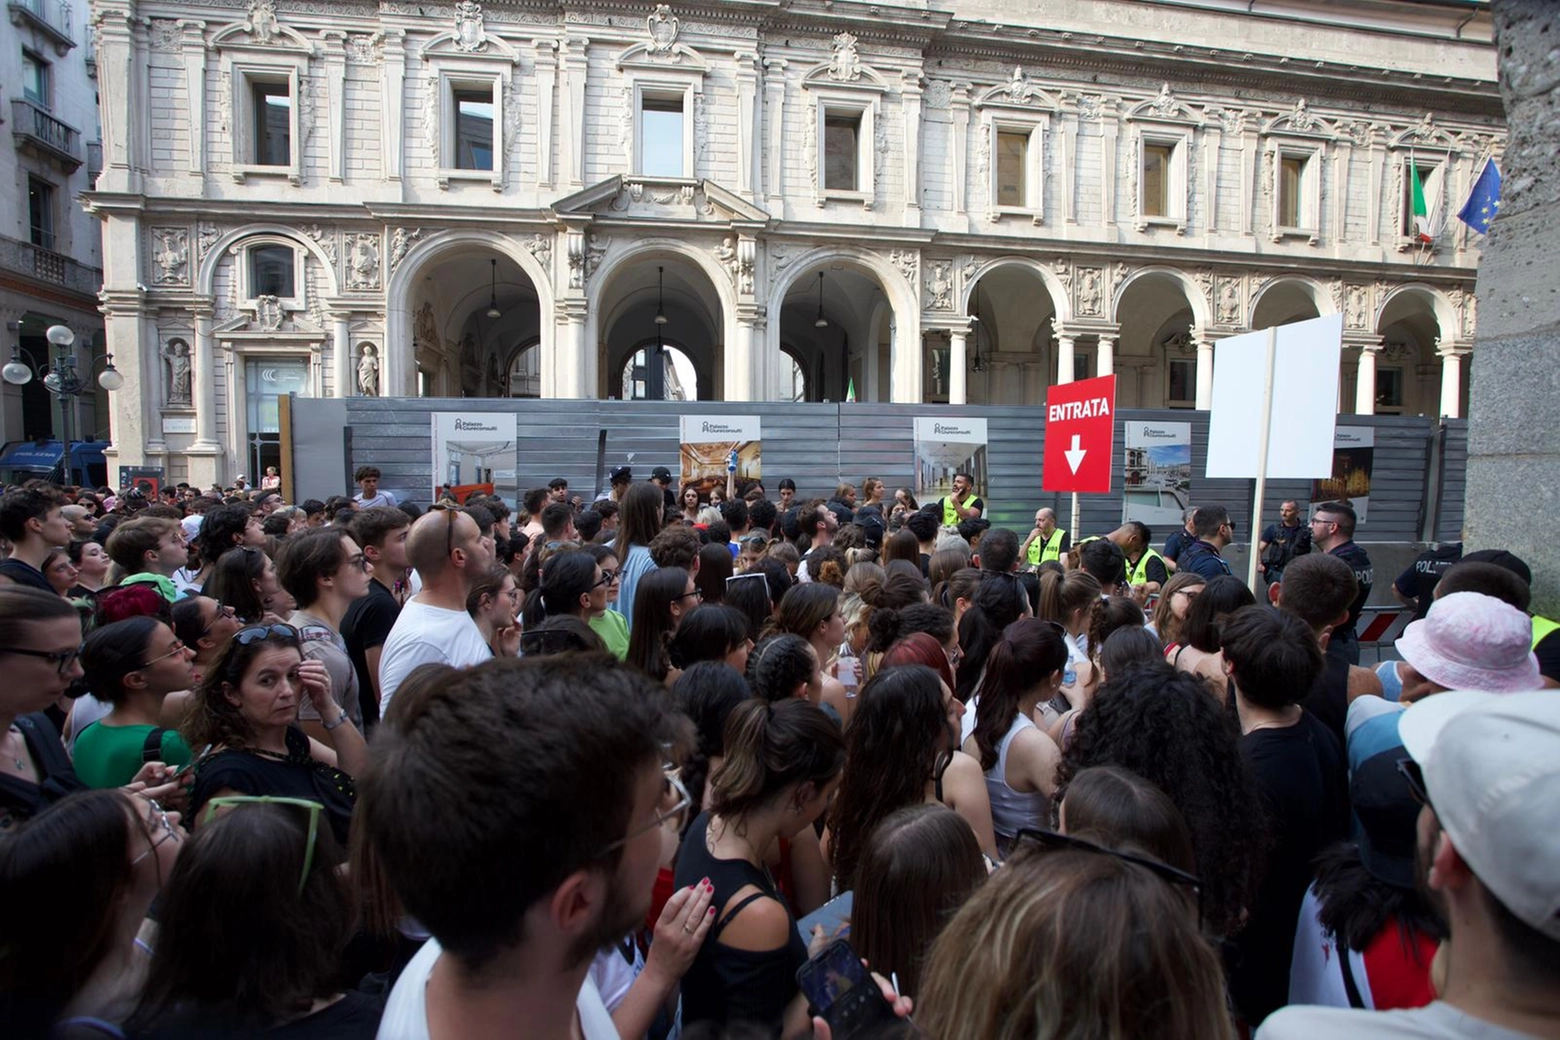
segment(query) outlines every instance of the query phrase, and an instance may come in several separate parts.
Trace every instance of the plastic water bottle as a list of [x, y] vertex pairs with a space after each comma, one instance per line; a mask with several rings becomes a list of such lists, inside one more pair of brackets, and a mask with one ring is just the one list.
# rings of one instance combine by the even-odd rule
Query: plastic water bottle
[[738, 452], [734, 447], [729, 453], [727, 463], [727, 471], [733, 473], [736, 471], [738, 462]]
[[855, 698], [858, 694], [860, 675], [860, 663], [847, 640], [841, 647], [836, 659], [834, 669], [835, 678], [844, 686], [847, 698]]

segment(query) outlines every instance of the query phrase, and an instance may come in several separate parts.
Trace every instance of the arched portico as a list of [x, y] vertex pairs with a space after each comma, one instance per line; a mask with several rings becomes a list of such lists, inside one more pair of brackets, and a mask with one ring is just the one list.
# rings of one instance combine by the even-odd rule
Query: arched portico
[[[1078, 367], [1071, 335], [1057, 335], [1072, 317], [1068, 293], [1054, 271], [1034, 260], [1005, 256], [983, 266], [966, 287], [962, 306], [971, 319], [965, 351], [958, 350], [960, 330], [953, 331], [950, 365], [957, 365], [964, 354], [968, 402], [983, 404], [1033, 404], [1043, 402], [1047, 385], [1094, 375], [1087, 362]], [[1059, 348], [1065, 345], [1070, 353], [1063, 359]]]
[[1252, 298], [1250, 327], [1255, 331], [1335, 313], [1337, 309], [1328, 291], [1316, 281], [1301, 277], [1283, 277], [1269, 280], [1259, 286]]
[[1467, 413], [1467, 382], [1463, 377], [1463, 361], [1468, 345], [1457, 341], [1458, 319], [1450, 298], [1430, 285], [1410, 284], [1394, 288], [1384, 296], [1375, 315], [1373, 328], [1379, 340], [1362, 350], [1356, 378], [1356, 411], [1395, 414], [1419, 414], [1457, 417]]
[[1213, 339], [1206, 332], [1211, 320], [1207, 298], [1195, 281], [1177, 268], [1151, 267], [1130, 273], [1114, 289], [1110, 313], [1120, 332], [1114, 361], [1120, 407], [1207, 407], [1211, 404]]
[[[819, 398], [843, 399], [845, 387], [854, 381], [859, 399], [869, 399], [869, 387], [881, 396], [883, 347], [887, 347], [889, 400], [912, 403], [922, 400], [923, 362], [918, 295], [902, 273], [890, 261], [865, 249], [827, 245], [800, 255], [788, 262], [771, 288], [771, 314], [780, 313], [768, 323], [764, 361], [768, 367], [764, 387], [781, 387], [789, 363], [782, 352], [782, 342], [796, 356], [806, 357], [815, 370], [819, 358], [826, 385], [810, 393]], [[816, 326], [818, 273], [824, 274], [823, 299], [825, 326]], [[859, 292], [866, 284], [882, 296]], [[849, 285], [854, 284], [857, 292], [847, 295]]]

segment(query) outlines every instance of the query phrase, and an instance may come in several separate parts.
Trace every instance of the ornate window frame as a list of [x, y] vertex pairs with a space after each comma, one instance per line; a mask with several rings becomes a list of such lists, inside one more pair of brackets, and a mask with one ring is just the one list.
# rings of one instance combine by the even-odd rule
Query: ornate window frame
[[[520, 108], [513, 79], [521, 57], [516, 47], [486, 31], [479, 4], [466, 2], [456, 5], [455, 29], [430, 38], [420, 51], [425, 70], [423, 129], [435, 160], [435, 177], [439, 190], [448, 192], [451, 182], [489, 183], [495, 192], [502, 192], [510, 165], [507, 153], [520, 134]], [[491, 89], [494, 107], [493, 134], [493, 161], [491, 170], [462, 169], [455, 166], [457, 116], [454, 98], [455, 89]]]
[[[1060, 110], [1059, 102], [1055, 96], [1032, 83], [1021, 67], [1015, 68], [1012, 79], [991, 88], [982, 94], [974, 105], [981, 114], [982, 151], [987, 157], [987, 221], [998, 224], [1004, 216], [1029, 217], [1034, 225], [1042, 225], [1045, 219], [1044, 194], [1047, 136], [1050, 131], [1052, 117]], [[999, 180], [997, 154], [998, 134], [1014, 132], [1022, 133], [1028, 136], [1024, 175], [1025, 206], [1007, 206], [998, 204]]]
[[710, 67], [694, 49], [677, 41], [679, 22], [662, 4], [647, 19], [648, 41], [631, 46], [618, 55], [615, 66], [623, 77], [623, 117], [627, 123], [622, 129], [625, 146], [629, 149], [628, 168], [633, 176], [654, 176], [643, 171], [642, 106], [646, 96], [677, 96], [682, 99], [683, 111], [682, 173], [676, 176], [688, 179], [696, 178], [698, 120]]
[[[821, 208], [831, 201], [860, 202], [865, 210], [873, 209], [878, 186], [876, 171], [877, 135], [880, 124], [882, 99], [890, 90], [889, 83], [880, 73], [861, 62], [857, 50], [857, 38], [849, 33], [840, 33], [833, 38], [831, 59], [814, 67], [803, 76], [801, 86], [811, 102], [811, 112], [807, 114], [810, 140], [808, 159], [813, 182], [815, 204]], [[853, 190], [825, 188], [825, 119], [838, 114], [858, 115], [861, 123], [857, 144], [857, 187]]]
[[273, 233], [259, 233], [242, 239], [231, 246], [230, 251], [234, 258], [235, 295], [239, 311], [253, 312], [258, 310], [260, 298], [252, 293], [252, 254], [256, 249], [271, 246], [280, 246], [290, 249], [293, 259], [293, 295], [289, 297], [278, 297], [278, 302], [285, 313], [307, 310], [306, 250], [295, 240], [284, 235]]
[[[286, 177], [291, 186], [301, 186], [304, 145], [310, 122], [304, 112], [309, 82], [310, 62], [315, 53], [314, 45], [293, 29], [273, 21], [259, 21], [252, 15], [250, 20], [227, 25], [213, 34], [211, 47], [219, 52], [219, 70], [224, 112], [227, 117], [231, 154], [231, 173], [235, 182], [244, 183], [251, 177]], [[289, 114], [289, 162], [285, 166], [254, 163], [256, 132], [254, 123], [253, 86], [263, 83], [286, 83], [291, 104]]]
[[[1305, 238], [1309, 246], [1318, 246], [1321, 237], [1323, 184], [1328, 158], [1328, 146], [1337, 139], [1327, 123], [1310, 112], [1305, 101], [1301, 98], [1294, 110], [1268, 122], [1262, 129], [1265, 170], [1264, 176], [1271, 187], [1269, 193], [1270, 240], [1277, 243], [1287, 238]], [[1282, 223], [1282, 162], [1293, 158], [1303, 159], [1304, 163], [1297, 206], [1298, 221], [1292, 225]]]
[[[1448, 229], [1451, 180], [1454, 163], [1463, 153], [1455, 138], [1444, 129], [1435, 125], [1428, 114], [1424, 119], [1393, 137], [1388, 144], [1391, 166], [1395, 171], [1396, 190], [1393, 196], [1393, 225], [1396, 251], [1402, 252], [1415, 248], [1437, 251], [1440, 239]], [[1439, 168], [1442, 176], [1442, 226], [1436, 240], [1428, 243], [1420, 242], [1413, 226], [1412, 215], [1407, 213], [1411, 158], [1414, 166]]]
[[[1188, 105], [1174, 96], [1166, 83], [1157, 95], [1132, 107], [1126, 115], [1131, 134], [1133, 226], [1142, 233], [1155, 226], [1172, 227], [1179, 236], [1187, 232], [1190, 208], [1191, 160], [1194, 133], [1203, 122]], [[1144, 204], [1144, 150], [1146, 146], [1170, 147], [1171, 151], [1166, 213], [1162, 215], [1146, 215]]]

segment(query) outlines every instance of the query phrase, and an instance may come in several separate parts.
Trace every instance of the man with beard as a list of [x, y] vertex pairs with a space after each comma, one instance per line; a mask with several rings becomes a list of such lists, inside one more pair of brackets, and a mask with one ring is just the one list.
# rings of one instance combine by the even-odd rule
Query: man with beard
[[[672, 740], [671, 717], [652, 683], [632, 668], [566, 655], [532, 659], [498, 659], [464, 671], [438, 666], [422, 669], [405, 684], [381, 725], [369, 768], [360, 780], [359, 824], [405, 910], [433, 936], [406, 966], [388, 1000], [378, 1036], [414, 1040], [521, 1035], [539, 1040], [618, 1040], [619, 1030], [588, 970], [598, 951], [624, 938], [647, 913], [667, 831], [674, 837], [687, 815], [688, 797], [669, 777], [661, 742]], [[702, 885], [674, 894], [658, 925], [650, 962], [619, 1008], [650, 1012], [623, 1023], [624, 1035], [642, 1035], [708, 932], [709, 898]]]
[[1451, 936], [1436, 958], [1445, 976], [1437, 987], [1440, 999], [1422, 1008], [1383, 1012], [1293, 1006], [1267, 1018], [1256, 1040], [1306, 1040], [1318, 1036], [1428, 1040], [1475, 1037], [1481, 1040], [1515, 1040], [1560, 1036], [1560, 836], [1554, 826], [1554, 806], [1560, 803], [1560, 699], [1551, 690], [1501, 695], [1461, 691], [1432, 696], [1404, 713], [1400, 727], [1408, 757], [1399, 762], [1399, 776], [1421, 803], [1416, 859], [1419, 884], [1446, 922]]

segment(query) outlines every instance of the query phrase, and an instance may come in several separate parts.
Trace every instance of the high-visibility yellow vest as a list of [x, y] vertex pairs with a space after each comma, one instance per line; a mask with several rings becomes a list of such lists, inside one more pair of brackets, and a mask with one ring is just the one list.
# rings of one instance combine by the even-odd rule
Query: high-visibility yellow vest
[[1148, 564], [1151, 559], [1160, 559], [1163, 563], [1163, 557], [1151, 548], [1147, 549], [1134, 567], [1130, 568], [1128, 584], [1134, 586], [1144, 584], [1148, 581], [1146, 574]]
[[1059, 561], [1061, 553], [1061, 542], [1065, 532], [1059, 526], [1048, 539], [1036, 539], [1031, 542], [1027, 554], [1028, 563], [1035, 565], [1050, 560], [1055, 560]]
[[1555, 631], [1560, 629], [1560, 622], [1534, 615], [1532, 619], [1533, 638], [1531, 646], [1534, 650], [1542, 640]]
[[943, 526], [957, 526], [960, 518], [955, 508], [952, 495], [943, 498]]

